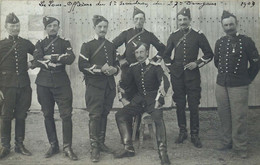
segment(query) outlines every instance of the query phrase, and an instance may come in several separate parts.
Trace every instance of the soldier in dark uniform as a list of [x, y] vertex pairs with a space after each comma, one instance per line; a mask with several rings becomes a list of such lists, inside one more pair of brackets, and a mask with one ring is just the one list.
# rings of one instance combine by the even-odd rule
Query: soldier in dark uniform
[[[215, 53], [214, 62], [218, 70], [216, 90], [216, 97], [219, 115], [222, 128], [222, 145], [218, 150], [224, 150], [233, 149], [238, 156], [242, 158], [247, 158], [247, 123], [248, 101], [248, 86], [255, 78], [259, 70], [259, 54], [255, 45], [251, 38], [245, 35], [242, 35], [237, 32], [238, 22], [236, 16], [224, 10], [221, 19], [222, 26], [226, 34], [226, 35], [217, 40], [215, 46]], [[247, 66], [249, 62], [250, 67]]]
[[107, 123], [107, 117], [109, 113], [112, 108], [113, 102], [116, 94], [114, 74], [115, 76], [119, 70], [116, 60], [116, 51], [114, 45], [104, 37], [106, 36], [108, 25], [108, 20], [102, 16], [96, 15], [93, 18], [94, 29], [96, 34], [95, 39], [92, 40], [82, 45], [78, 64], [80, 71], [84, 73], [85, 78], [86, 88], [86, 94], [85, 96], [87, 108], [89, 111], [89, 132], [91, 147], [91, 160], [94, 162], [98, 162], [100, 157], [100, 151], [111, 153], [111, 150], [104, 144], [105, 140], [106, 129]]
[[[176, 103], [178, 124], [180, 131], [179, 136], [175, 142], [178, 143], [182, 143], [187, 138], [186, 119], [185, 111], [186, 105], [186, 95], [188, 103], [190, 112], [190, 127], [191, 141], [195, 147], [201, 148], [202, 146], [199, 137], [199, 118], [198, 107], [200, 103], [201, 94], [200, 79], [200, 74], [199, 67], [201, 67], [207, 63], [212, 60], [213, 53], [208, 41], [203, 33], [194, 29], [190, 27], [191, 18], [190, 14], [190, 10], [184, 7], [177, 15], [178, 23], [181, 28], [171, 34], [167, 42], [166, 50], [165, 51], [164, 60], [170, 71], [172, 86], [174, 94], [173, 95], [173, 99]], [[198, 58], [199, 47], [205, 55], [199, 59]], [[175, 58], [171, 59], [171, 53], [174, 48], [174, 57]]]
[[138, 62], [131, 64], [127, 74], [128, 76], [124, 76], [123, 82], [130, 84], [134, 83], [137, 87], [138, 91], [133, 98], [130, 103], [121, 110], [116, 113], [116, 120], [123, 144], [124, 144], [124, 149], [115, 154], [115, 158], [131, 157], [135, 155], [135, 153], [131, 137], [132, 137], [132, 127], [133, 117], [137, 115], [145, 112], [150, 113], [155, 123], [156, 129], [156, 136], [157, 140], [159, 157], [160, 157], [162, 165], [169, 165], [170, 163], [167, 152], [167, 148], [166, 131], [164, 122], [163, 117], [163, 110], [158, 109], [164, 102], [163, 98], [166, 94], [169, 87], [169, 82], [162, 69], [160, 65], [156, 65], [148, 59], [149, 50], [149, 46], [146, 44], [141, 42], [137, 42], [135, 53], [136, 58]]
[[[121, 79], [124, 79], [124, 76], [128, 76], [126, 74], [128, 69], [127, 69], [130, 64], [137, 62], [136, 58], [135, 57], [134, 52], [137, 42], [142, 42], [147, 44], [149, 49], [150, 45], [153, 45], [157, 50], [160, 57], [163, 53], [165, 49], [165, 45], [159, 41], [159, 40], [153, 33], [148, 31], [144, 29], [145, 17], [145, 13], [136, 7], [134, 7], [133, 17], [133, 21], [135, 25], [135, 27], [124, 31], [117, 36], [112, 42], [113, 42], [116, 48], [117, 48], [123, 44], [125, 44], [125, 48], [126, 48], [124, 53], [123, 56], [119, 56], [119, 60], [121, 67], [122, 72], [121, 77]], [[130, 83], [128, 87], [120, 85], [126, 93], [122, 93], [123, 100], [122, 98], [122, 100], [123, 104], [127, 104], [127, 102], [131, 100], [131, 99], [137, 91], [137, 89], [135, 85]]]
[[27, 53], [33, 54], [34, 49], [34, 45], [30, 41], [20, 37], [18, 35], [20, 31], [20, 24], [19, 20], [13, 12], [6, 16], [5, 27], [10, 37], [4, 39], [0, 41], [0, 112], [1, 142], [2, 146], [0, 149], [0, 159], [6, 156], [10, 153], [11, 127], [11, 122], [14, 117], [15, 119], [15, 152], [20, 153], [24, 155], [30, 156], [32, 154], [24, 147], [23, 143], [25, 136], [25, 120], [27, 116], [27, 112], [31, 104], [32, 90], [30, 86], [30, 80], [27, 71], [31, 64], [32, 63], [28, 62]]
[[46, 31], [48, 35], [46, 38], [37, 42], [36, 47], [34, 54], [34, 67], [41, 67], [36, 79], [38, 100], [41, 106], [45, 120], [45, 126], [49, 142], [51, 146], [45, 155], [46, 158], [50, 157], [59, 152], [59, 145], [56, 132], [56, 128], [53, 116], [54, 116], [54, 108], [55, 102], [57, 103], [62, 121], [63, 143], [63, 151], [66, 157], [67, 156], [72, 160], [77, 160], [77, 157], [74, 153], [71, 147], [72, 143], [72, 97], [72, 90], [70, 85], [70, 81], [66, 72], [65, 67], [67, 65], [71, 65], [75, 59], [70, 42], [66, 40], [61, 38], [57, 35], [59, 28], [60, 21], [55, 18], [51, 17], [44, 17], [43, 22]]

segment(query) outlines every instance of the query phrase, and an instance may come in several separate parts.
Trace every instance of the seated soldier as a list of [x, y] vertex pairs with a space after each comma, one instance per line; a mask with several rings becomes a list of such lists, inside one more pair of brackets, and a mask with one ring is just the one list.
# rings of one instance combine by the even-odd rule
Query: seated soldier
[[169, 87], [169, 82], [162, 69], [161, 66], [149, 61], [148, 56], [149, 53], [147, 44], [139, 42], [135, 49], [135, 54], [137, 62], [130, 65], [127, 76], [123, 77], [126, 79], [123, 82], [131, 84], [132, 83], [136, 84], [138, 91], [128, 105], [124, 106], [124, 108], [116, 113], [116, 120], [122, 141], [124, 145], [124, 149], [114, 154], [115, 158], [131, 157], [135, 155], [135, 153], [131, 137], [132, 137], [132, 127], [133, 117], [140, 114], [146, 112], [150, 114], [155, 123], [156, 129], [156, 134], [158, 149], [159, 156], [161, 160], [161, 164], [165, 165], [169, 165], [170, 163], [167, 152], [167, 148], [166, 131], [164, 122], [163, 117], [163, 111], [159, 109], [164, 102], [163, 98], [166, 94]]

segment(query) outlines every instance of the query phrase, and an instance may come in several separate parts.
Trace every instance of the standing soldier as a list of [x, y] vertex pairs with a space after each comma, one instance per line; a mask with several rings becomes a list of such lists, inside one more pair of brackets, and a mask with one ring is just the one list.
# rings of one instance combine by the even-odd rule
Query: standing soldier
[[58, 19], [51, 17], [43, 17], [43, 23], [48, 36], [44, 39], [37, 42], [34, 54], [34, 67], [40, 67], [41, 69], [38, 74], [36, 79], [38, 100], [41, 106], [45, 120], [45, 126], [49, 142], [51, 146], [48, 151], [45, 155], [46, 158], [48, 158], [59, 152], [59, 145], [56, 132], [56, 128], [54, 120], [54, 108], [55, 102], [57, 103], [62, 121], [63, 143], [63, 150], [64, 154], [72, 160], [77, 160], [77, 157], [74, 153], [71, 147], [72, 143], [72, 118], [71, 120], [72, 112], [72, 90], [70, 85], [70, 81], [66, 72], [65, 67], [67, 65], [71, 65], [75, 59], [70, 42], [61, 38], [57, 35], [59, 28], [60, 23]]
[[[217, 40], [215, 47], [215, 53], [214, 62], [218, 70], [216, 90], [216, 97], [218, 109], [222, 130], [222, 147], [218, 150], [224, 150], [233, 149], [238, 156], [242, 158], [247, 158], [247, 123], [248, 101], [248, 86], [255, 78], [259, 70], [259, 55], [254, 42], [248, 36], [239, 34], [237, 31], [238, 22], [236, 16], [224, 10], [221, 19], [222, 26], [226, 35]], [[250, 67], [248, 67], [248, 63], [250, 63]]]
[[124, 149], [121, 151], [115, 154], [115, 158], [131, 157], [135, 155], [135, 153], [131, 137], [132, 137], [132, 124], [134, 116], [146, 112], [150, 114], [155, 123], [156, 129], [156, 136], [159, 156], [161, 160], [161, 165], [169, 165], [170, 163], [167, 152], [167, 146], [166, 131], [164, 122], [163, 117], [163, 111], [158, 108], [162, 105], [164, 101], [163, 97], [165, 96], [167, 91], [169, 87], [169, 82], [163, 71], [161, 67], [156, 65], [148, 59], [149, 51], [149, 46], [146, 44], [141, 42], [137, 42], [135, 53], [136, 58], [138, 62], [131, 64], [128, 72], [128, 76], [124, 77], [124, 81], [130, 84], [136, 84], [138, 91], [129, 104], [127, 105], [121, 110], [116, 113], [116, 120], [123, 144], [124, 144]]
[[[166, 64], [169, 68], [170, 72], [172, 85], [174, 94], [173, 95], [173, 99], [176, 103], [178, 124], [180, 131], [179, 136], [175, 142], [178, 143], [183, 143], [184, 140], [187, 139], [186, 118], [185, 112], [186, 104], [186, 95], [188, 103], [190, 112], [190, 127], [191, 141], [195, 147], [201, 148], [202, 146], [201, 142], [199, 138], [199, 118], [198, 107], [200, 103], [201, 94], [200, 79], [200, 74], [199, 67], [201, 67], [207, 63], [212, 60], [213, 53], [208, 41], [205, 36], [201, 31], [197, 31], [190, 27], [191, 18], [190, 14], [190, 10], [184, 7], [177, 15], [177, 18], [180, 29], [171, 34], [167, 42], [167, 46], [165, 52], [164, 59]], [[198, 59], [199, 47], [205, 55], [202, 58]], [[175, 47], [173, 61], [171, 58], [171, 53]]]
[[106, 33], [107, 35], [108, 24], [108, 20], [102, 16], [96, 15], [93, 18], [94, 29], [96, 34], [95, 39], [92, 40], [82, 45], [79, 60], [79, 67], [80, 71], [84, 73], [85, 78], [86, 88], [86, 93], [85, 98], [87, 107], [89, 111], [89, 132], [91, 147], [91, 158], [92, 162], [98, 162], [100, 157], [100, 151], [111, 153], [111, 150], [104, 144], [105, 140], [106, 129], [107, 123], [107, 117], [112, 107], [115, 96], [116, 95], [114, 74], [115, 76], [118, 72], [119, 68], [117, 67], [116, 58], [116, 51], [112, 43], [105, 38]]
[[20, 23], [18, 18], [13, 12], [6, 16], [5, 27], [10, 37], [0, 41], [0, 112], [1, 142], [2, 146], [0, 149], [0, 159], [6, 156], [10, 153], [11, 127], [11, 122], [14, 117], [15, 119], [15, 152], [20, 153], [24, 155], [30, 156], [32, 154], [24, 147], [23, 143], [25, 136], [25, 120], [27, 116], [27, 112], [31, 104], [32, 90], [30, 86], [30, 81], [27, 70], [31, 66], [31, 62], [27, 62], [27, 53], [33, 54], [34, 49], [34, 45], [28, 40], [22, 38], [18, 36], [20, 31]]
[[[119, 55], [119, 60], [121, 67], [122, 70], [121, 79], [124, 79], [124, 76], [127, 76], [128, 65], [137, 62], [136, 58], [135, 57], [134, 52], [136, 45], [137, 42], [142, 42], [147, 44], [149, 49], [151, 44], [152, 45], [157, 49], [158, 53], [159, 56], [163, 55], [163, 53], [165, 49], [165, 45], [159, 41], [159, 40], [153, 33], [148, 31], [144, 29], [145, 17], [145, 13], [141, 10], [136, 7], [134, 7], [133, 18], [133, 20], [135, 27], [122, 32], [122, 33], [113, 40], [113, 42], [116, 48], [117, 48], [123, 44], [125, 44], [125, 51], [122, 57], [120, 56]], [[137, 87], [133, 84], [129, 84], [129, 86], [125, 86], [125, 85], [124, 81], [119, 85], [124, 89], [125, 93], [121, 93], [123, 98], [122, 100], [123, 104], [127, 104], [127, 102], [131, 100], [131, 99], [137, 91]]]

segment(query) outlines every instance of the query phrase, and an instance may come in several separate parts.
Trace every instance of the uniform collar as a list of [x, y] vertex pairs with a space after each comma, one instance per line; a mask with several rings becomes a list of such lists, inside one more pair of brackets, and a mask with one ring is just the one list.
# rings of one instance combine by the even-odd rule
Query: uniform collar
[[146, 66], [150, 64], [150, 60], [148, 58], [142, 63], [141, 64], [141, 65], [145, 64]]
[[191, 30], [191, 26], [188, 27], [188, 28], [184, 30], [182, 28], [181, 31], [185, 33], [186, 33]]
[[138, 32], [140, 32], [145, 28], [138, 28], [134, 27], [134, 30]]
[[228, 38], [235, 38], [239, 36], [240, 35], [237, 31], [234, 35], [227, 35]]
[[47, 35], [48, 40], [49, 39], [53, 39], [57, 37], [59, 35]]
[[94, 39], [99, 40], [106, 39], [104, 38], [100, 38], [96, 33], [94, 36]]
[[19, 36], [12, 36], [10, 35], [9, 34], [8, 39], [15, 40], [19, 38]]

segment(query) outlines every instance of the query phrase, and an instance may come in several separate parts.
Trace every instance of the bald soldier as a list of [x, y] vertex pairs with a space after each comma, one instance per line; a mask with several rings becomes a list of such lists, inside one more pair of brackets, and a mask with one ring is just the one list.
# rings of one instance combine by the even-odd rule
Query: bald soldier
[[45, 39], [41, 40], [36, 43], [36, 48], [34, 54], [34, 67], [39, 67], [40, 69], [36, 79], [38, 100], [41, 106], [42, 111], [44, 116], [44, 121], [48, 139], [51, 146], [45, 155], [47, 159], [55, 154], [59, 153], [59, 145], [56, 131], [56, 127], [54, 119], [54, 106], [56, 102], [57, 104], [62, 122], [63, 146], [63, 150], [64, 154], [72, 160], [76, 160], [78, 159], [71, 147], [72, 145], [72, 99], [73, 97], [69, 79], [65, 69], [66, 65], [71, 65], [75, 59], [70, 42], [66, 40], [61, 38], [57, 35], [60, 27], [60, 21], [53, 17], [44, 17], [43, 19], [44, 29], [48, 35]]
[[[201, 81], [199, 68], [211, 61], [213, 57], [213, 53], [208, 41], [205, 36], [202, 32], [198, 30], [194, 30], [190, 25], [191, 21], [190, 9], [184, 7], [181, 11], [178, 12], [177, 17], [179, 29], [172, 33], [169, 38], [167, 42], [167, 46], [165, 51], [164, 60], [170, 71], [171, 81], [173, 89], [173, 99], [176, 103], [178, 124], [179, 128], [179, 135], [175, 142], [178, 143], [182, 143], [187, 138], [186, 119], [185, 111], [186, 105], [186, 95], [190, 113], [190, 127], [191, 141], [195, 147], [201, 148], [202, 146], [199, 136], [199, 107], [201, 95], [201, 89], [200, 85]], [[204, 55], [198, 59], [199, 48], [201, 49]], [[171, 59], [173, 48], [174, 50], [174, 57], [175, 58]]]
[[32, 90], [30, 86], [30, 80], [27, 71], [31, 64], [32, 63], [28, 62], [27, 54], [33, 54], [34, 49], [34, 45], [30, 41], [25, 39], [18, 36], [20, 31], [20, 21], [14, 13], [11, 13], [7, 15], [5, 22], [5, 27], [9, 35], [8, 37], [0, 41], [0, 114], [1, 138], [0, 159], [6, 156], [10, 153], [11, 127], [11, 122], [14, 117], [15, 121], [15, 152], [20, 153], [24, 155], [30, 156], [31, 152], [24, 147], [23, 143], [25, 136], [25, 120], [27, 116], [27, 112], [31, 104]]
[[114, 45], [109, 41], [105, 37], [107, 33], [108, 27], [108, 20], [102, 16], [96, 14], [93, 18], [94, 29], [95, 31], [95, 35], [94, 39], [86, 43], [82, 44], [79, 60], [78, 62], [80, 71], [84, 74], [85, 78], [86, 89], [86, 93], [85, 97], [87, 108], [89, 111], [89, 133], [91, 148], [91, 162], [98, 162], [100, 159], [100, 152], [112, 153], [112, 151], [105, 145], [105, 141], [107, 121], [107, 117], [109, 113], [112, 108], [114, 99], [116, 94], [114, 74], [115, 76], [119, 70], [118, 64], [116, 60], [116, 51]]

